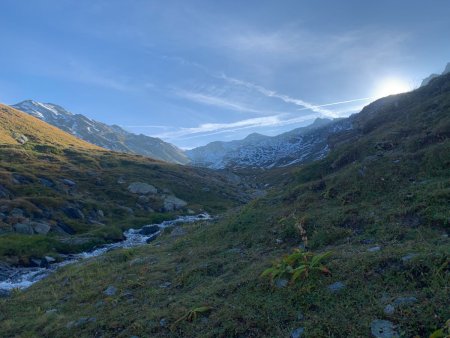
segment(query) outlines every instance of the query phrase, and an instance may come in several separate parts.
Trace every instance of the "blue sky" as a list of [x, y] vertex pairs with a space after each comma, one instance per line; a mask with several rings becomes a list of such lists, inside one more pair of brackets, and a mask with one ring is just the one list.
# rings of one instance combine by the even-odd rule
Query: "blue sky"
[[253, 132], [273, 135], [309, 123], [316, 117], [346, 116], [357, 111], [394, 82], [394, 87], [417, 87], [422, 79], [432, 72], [441, 72], [450, 58], [450, 2], [445, 0], [423, 1], [302, 0], [284, 1], [225, 1], [61, 0], [0, 0], [0, 7], [0, 101], [11, 105], [26, 98], [59, 104], [69, 110], [109, 124], [117, 124], [130, 131], [160, 137], [183, 148], [190, 148], [215, 140], [239, 139]]

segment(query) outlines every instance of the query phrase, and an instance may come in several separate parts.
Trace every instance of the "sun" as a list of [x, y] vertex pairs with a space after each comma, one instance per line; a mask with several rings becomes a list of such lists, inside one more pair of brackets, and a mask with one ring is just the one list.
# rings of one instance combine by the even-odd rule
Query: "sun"
[[374, 97], [379, 98], [391, 95], [393, 95], [410, 91], [412, 89], [410, 85], [404, 80], [397, 78], [387, 78], [380, 82], [376, 88], [375, 89], [374, 93]]

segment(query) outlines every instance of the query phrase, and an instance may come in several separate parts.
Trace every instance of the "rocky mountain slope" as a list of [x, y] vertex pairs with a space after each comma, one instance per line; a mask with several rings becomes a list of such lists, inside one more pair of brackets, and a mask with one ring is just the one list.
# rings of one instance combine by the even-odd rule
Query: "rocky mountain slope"
[[329, 152], [329, 145], [327, 140], [330, 135], [339, 131], [351, 129], [351, 121], [347, 120], [342, 120], [334, 121], [326, 119], [316, 119], [312, 125], [300, 128], [275, 136], [271, 137], [258, 134], [252, 134], [242, 140], [227, 142], [213, 142], [201, 147], [186, 151], [187, 156], [189, 157], [193, 165], [217, 169], [232, 168], [267, 168], [281, 167], [304, 163], [322, 158]]
[[[209, 225], [195, 224], [183, 225], [184, 236], [175, 237], [166, 233], [150, 245], [134, 249], [118, 250], [80, 264], [65, 267], [47, 279], [0, 301], [0, 332], [7, 337], [40, 335], [52, 337], [116, 337], [372, 337], [429, 337], [449, 320], [450, 246], [449, 234], [450, 214], [450, 73], [412, 92], [388, 97], [372, 103], [352, 118], [352, 128], [329, 135], [330, 152], [322, 159], [302, 165], [266, 170], [260, 180], [273, 186], [267, 195], [251, 202], [239, 209], [231, 209]], [[271, 267], [279, 273], [273, 282], [261, 273]], [[319, 256], [327, 252], [331, 254], [320, 261]], [[291, 266], [299, 258], [300, 266]]]
[[92, 120], [81, 114], [74, 114], [55, 104], [27, 100], [11, 106], [14, 108], [22, 111], [42, 120], [86, 141], [104, 148], [115, 151], [142, 155], [167, 162], [181, 164], [185, 164], [189, 161], [181, 149], [160, 139], [147, 136], [141, 134], [137, 135], [128, 132], [116, 125], [111, 126], [97, 121]]
[[450, 62], [449, 62], [444, 70], [441, 74], [432, 74], [430, 75], [422, 81], [421, 86], [425, 86], [429, 84], [431, 80], [435, 78], [440, 76], [441, 75], [445, 75], [449, 73], [450, 73]]
[[0, 259], [15, 264], [30, 264], [30, 258], [41, 259], [45, 254], [77, 251], [104, 242], [121, 239], [123, 228], [151, 223], [163, 219], [169, 219], [180, 213], [191, 213], [203, 211], [216, 212], [239, 204], [247, 197], [225, 176], [207, 169], [182, 167], [140, 156], [108, 151], [77, 138], [32, 116], [4, 105], [0, 105]]

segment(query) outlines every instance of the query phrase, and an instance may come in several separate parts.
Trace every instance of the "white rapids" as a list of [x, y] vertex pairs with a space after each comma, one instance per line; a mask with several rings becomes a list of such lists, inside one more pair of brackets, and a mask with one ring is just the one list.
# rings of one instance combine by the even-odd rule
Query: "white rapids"
[[8, 269], [8, 276], [5, 280], [0, 280], [0, 296], [2, 293], [6, 294], [15, 289], [24, 289], [41, 280], [59, 268], [86, 259], [99, 256], [109, 251], [121, 248], [130, 248], [147, 244], [148, 241], [156, 237], [160, 234], [162, 229], [183, 223], [190, 223], [198, 221], [209, 220], [213, 218], [207, 213], [203, 213], [198, 215], [184, 216], [180, 216], [174, 220], [164, 221], [160, 224], [156, 224], [160, 230], [150, 235], [139, 234], [141, 229], [129, 229], [124, 232], [125, 240], [118, 242], [104, 245], [93, 250], [71, 255], [65, 260], [58, 263], [50, 264], [47, 268], [41, 267], [21, 267]]

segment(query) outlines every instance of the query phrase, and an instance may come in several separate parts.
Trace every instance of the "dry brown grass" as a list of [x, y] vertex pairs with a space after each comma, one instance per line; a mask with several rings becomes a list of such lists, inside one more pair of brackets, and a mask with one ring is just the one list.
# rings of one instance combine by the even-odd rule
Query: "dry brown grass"
[[15, 145], [20, 143], [16, 140], [17, 134], [25, 135], [32, 143], [47, 144], [63, 147], [73, 147], [87, 149], [100, 150], [101, 148], [84, 141], [73, 136], [36, 118], [5, 105], [0, 104], [0, 144], [11, 144]]

